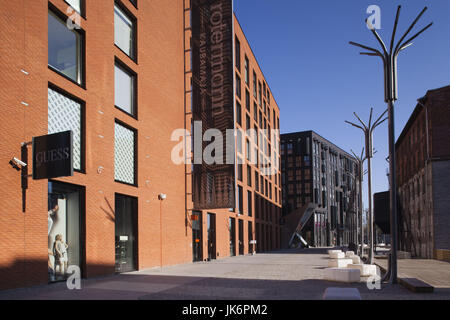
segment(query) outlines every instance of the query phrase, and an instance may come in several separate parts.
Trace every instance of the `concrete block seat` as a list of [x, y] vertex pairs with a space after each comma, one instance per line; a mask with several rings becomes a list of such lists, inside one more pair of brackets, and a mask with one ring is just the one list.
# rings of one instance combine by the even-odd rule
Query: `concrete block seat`
[[352, 251], [347, 251], [345, 254], [345, 255], [347, 258], [351, 258], [351, 257], [355, 256], [355, 253]]
[[361, 259], [360, 257], [355, 255], [356, 256], [352, 256], [351, 258], [352, 260], [352, 264], [361, 264]]
[[325, 291], [323, 295], [323, 300], [362, 300], [361, 296], [358, 289], [356, 288], [344, 288], [330, 287], [325, 290]]
[[330, 259], [328, 262], [328, 266], [331, 268], [346, 268], [348, 265], [353, 263], [352, 259]]
[[345, 258], [345, 253], [341, 252], [333, 252], [329, 253], [329, 258], [332, 259], [340, 259]]
[[360, 270], [358, 269], [340, 268], [326, 268], [328, 269], [324, 269], [324, 279], [329, 281], [344, 282], [348, 283], [355, 282], [360, 282]]
[[359, 270], [362, 277], [376, 276], [377, 274], [377, 267], [376, 265], [360, 264], [348, 264], [347, 268]]
[[328, 250], [328, 254], [335, 253], [343, 252], [340, 250]]

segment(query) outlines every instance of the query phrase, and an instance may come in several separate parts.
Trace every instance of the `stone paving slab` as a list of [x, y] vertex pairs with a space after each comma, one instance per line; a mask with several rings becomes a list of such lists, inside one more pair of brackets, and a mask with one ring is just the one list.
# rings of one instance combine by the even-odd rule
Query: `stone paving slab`
[[[321, 280], [328, 261], [326, 249], [313, 249], [299, 249], [247, 256], [232, 257], [206, 263], [195, 263], [147, 270], [93, 279], [82, 279], [82, 290], [68, 290], [65, 283], [60, 283], [30, 288], [0, 291], [0, 300], [19, 300], [23, 299], [42, 300], [145, 300], [301, 300], [322, 300], [323, 294], [328, 287], [336, 287], [336, 282]], [[406, 300], [425, 299], [450, 300], [450, 288], [442, 288], [431, 294], [416, 294], [399, 285], [391, 286], [382, 286], [381, 290], [370, 290], [364, 281], [357, 283], [339, 283], [339, 287], [358, 289], [363, 300]]]
[[[397, 259], [398, 271], [398, 278], [416, 278], [436, 288], [450, 288], [450, 262], [428, 259]], [[375, 262], [382, 268], [386, 269], [388, 261], [385, 259], [376, 259]]]

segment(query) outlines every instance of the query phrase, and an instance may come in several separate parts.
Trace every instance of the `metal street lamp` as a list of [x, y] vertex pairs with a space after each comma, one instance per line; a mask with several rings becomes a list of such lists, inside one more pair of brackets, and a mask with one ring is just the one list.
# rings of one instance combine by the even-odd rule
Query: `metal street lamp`
[[378, 56], [383, 60], [385, 95], [385, 101], [388, 105], [389, 148], [390, 192], [390, 209], [391, 243], [391, 253], [389, 263], [389, 270], [385, 277], [389, 277], [392, 284], [397, 283], [397, 252], [398, 248], [397, 229], [397, 209], [396, 188], [395, 169], [396, 165], [395, 154], [395, 137], [394, 114], [394, 103], [398, 98], [397, 93], [398, 89], [397, 82], [397, 59], [400, 52], [408, 47], [412, 45], [412, 41], [431, 26], [432, 22], [418, 32], [413, 36], [405, 41], [404, 40], [427, 9], [427, 7], [424, 8], [407, 30], [395, 47], [394, 46], [395, 37], [397, 29], [401, 6], [398, 6], [394, 27], [391, 39], [389, 53], [385, 44], [380, 37], [373, 26], [367, 18], [366, 23], [371, 31], [374, 35], [382, 48], [383, 53], [376, 49], [354, 42], [349, 44], [371, 51], [359, 53], [363, 55]]
[[372, 208], [371, 173], [371, 159], [373, 156], [373, 146], [372, 148], [373, 133], [374, 129], [382, 123], [388, 119], [385, 117], [382, 121], [382, 117], [386, 114], [388, 110], [386, 110], [372, 125], [373, 108], [371, 108], [369, 121], [367, 126], [354, 111], [354, 114], [361, 124], [362, 126], [356, 124], [348, 121], [344, 121], [347, 123], [362, 130], [365, 136], [365, 158], [367, 159], [368, 171], [368, 192], [369, 200], [368, 198], [369, 212], [369, 226], [368, 230], [369, 234], [369, 256], [368, 263], [373, 264], [374, 241], [373, 232], [373, 212]]
[[[360, 235], [359, 244], [358, 243], [358, 233], [356, 237], [358, 251], [357, 255], [358, 253], [362, 259], [364, 251], [364, 249], [363, 244], [364, 246], [364, 242], [363, 219], [363, 210], [362, 189], [362, 185], [364, 172], [364, 168], [363, 167], [365, 159], [364, 154], [364, 148], [363, 148], [360, 156], [357, 156], [353, 150], [350, 150], [357, 161], [358, 165], [358, 177], [357, 175], [359, 186], [359, 195], [357, 221], [357, 225], [358, 223], [358, 213], [359, 215], [360, 231]], [[361, 247], [359, 249], [359, 245], [360, 243]]]

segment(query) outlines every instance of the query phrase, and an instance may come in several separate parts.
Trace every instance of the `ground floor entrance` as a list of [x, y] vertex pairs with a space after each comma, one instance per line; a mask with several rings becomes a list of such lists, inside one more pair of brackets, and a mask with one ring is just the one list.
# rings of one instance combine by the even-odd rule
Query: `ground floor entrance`
[[84, 254], [84, 219], [84, 204], [85, 192], [83, 187], [59, 182], [50, 182], [48, 184], [48, 270], [49, 282], [61, 281], [66, 279], [69, 273], [76, 271], [71, 269], [77, 267], [80, 273], [83, 274]]
[[133, 271], [137, 269], [137, 213], [138, 203], [137, 198], [132, 197], [119, 194], [115, 194], [115, 271], [118, 273]]
[[212, 213], [208, 213], [207, 216], [207, 235], [208, 239], [207, 243], [208, 247], [208, 260], [212, 260], [216, 259], [217, 255], [216, 242], [216, 215]]

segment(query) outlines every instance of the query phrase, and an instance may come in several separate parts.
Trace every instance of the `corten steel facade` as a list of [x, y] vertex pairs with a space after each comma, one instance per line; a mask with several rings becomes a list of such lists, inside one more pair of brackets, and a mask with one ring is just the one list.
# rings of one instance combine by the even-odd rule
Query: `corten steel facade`
[[424, 98], [419, 99], [418, 103], [398, 139], [396, 143], [396, 156], [398, 160], [397, 173], [400, 223], [399, 228], [400, 250], [411, 252], [412, 256], [424, 258], [433, 258], [450, 260], [450, 238], [448, 232], [450, 225], [450, 206], [448, 198], [450, 193], [450, 86], [428, 91]]
[[[0, 246], [0, 289], [30, 286], [59, 280], [57, 270], [67, 270], [61, 259], [56, 262], [57, 232], [67, 231], [62, 240], [67, 244], [68, 264], [73, 260], [80, 267], [82, 278], [146, 268], [186, 263], [198, 260], [195, 244], [200, 242], [204, 248], [203, 259], [207, 258], [207, 211], [203, 212], [203, 219], [196, 220], [189, 194], [192, 190], [188, 167], [173, 162], [171, 157], [175, 143], [171, 139], [174, 129], [189, 128], [187, 95], [186, 50], [189, 45], [186, 24], [189, 2], [180, 0], [166, 1], [118, 0], [114, 1], [40, 0], [41, 1], [2, 2], [0, 9], [2, 75], [0, 79], [1, 120], [0, 147], [2, 206], [0, 217], [0, 232], [9, 236]], [[278, 248], [278, 218], [281, 209], [279, 177], [262, 177], [272, 189], [263, 195], [248, 185], [244, 165], [244, 178], [236, 184], [243, 187], [242, 216], [225, 209], [212, 211], [216, 214], [215, 238], [216, 258], [230, 256], [230, 229], [234, 232], [236, 254], [239, 254], [239, 239], [244, 253], [249, 253], [249, 239], [257, 239], [260, 251]], [[31, 141], [33, 137], [61, 131], [69, 127], [74, 133], [74, 176], [49, 180], [34, 180], [30, 178], [26, 196], [26, 213], [22, 212], [21, 172], [15, 170], [8, 163], [14, 156], [20, 159], [22, 143]], [[241, 43], [242, 61], [241, 71], [235, 71], [244, 80], [244, 53], [248, 57], [251, 71], [256, 73], [258, 82], [264, 83], [267, 94], [263, 96], [272, 114], [261, 112], [272, 128], [278, 128], [279, 111], [255, 59], [236, 20], [234, 20], [235, 34]], [[242, 81], [242, 95], [242, 119], [249, 113], [254, 127], [260, 125], [245, 108], [245, 89], [251, 92], [251, 85]], [[251, 215], [247, 209], [247, 191], [252, 193], [251, 199], [264, 199], [271, 211], [258, 209], [258, 201], [252, 204]], [[204, 226], [200, 238], [194, 225], [200, 221]], [[31, 149], [29, 145], [28, 174], [32, 172]], [[251, 100], [260, 111], [263, 106], [251, 94]], [[229, 228], [230, 217], [236, 220], [234, 229]], [[167, 194], [166, 200], [159, 200], [159, 194]], [[251, 165], [253, 178], [258, 170]], [[69, 34], [70, 41], [60, 38]]]
[[[194, 230], [192, 242], [194, 261], [199, 261], [248, 254], [273, 250], [280, 248], [281, 184], [279, 144], [279, 109], [260, 67], [236, 17], [233, 15], [234, 43], [233, 49], [234, 57], [234, 85], [236, 144], [235, 142], [236, 156], [235, 176], [236, 186], [235, 207], [218, 209], [202, 210], [188, 210], [188, 224], [192, 226]], [[187, 190], [188, 208], [192, 203], [191, 193], [196, 193], [192, 188], [191, 179], [187, 178]], [[270, 174], [266, 174], [263, 168], [269, 164], [276, 169]], [[190, 89], [188, 85], [186, 101], [190, 101]], [[191, 124], [192, 118], [188, 112], [187, 123]], [[192, 174], [191, 167], [187, 166], [188, 177]], [[184, 38], [189, 39], [191, 34], [188, 30]], [[252, 128], [256, 134], [246, 131]], [[185, 41], [188, 50], [190, 41]], [[186, 83], [191, 83], [188, 75]], [[189, 54], [185, 60], [190, 61]]]
[[325, 139], [313, 131], [306, 131], [302, 132], [282, 134], [281, 139], [283, 202], [283, 216], [288, 215], [293, 212], [311, 204], [315, 205], [315, 210], [302, 230], [301, 235], [309, 245], [317, 246], [346, 245], [350, 243], [355, 243], [354, 232], [356, 225], [356, 211], [358, 199], [357, 176], [358, 170], [357, 163], [353, 157], [329, 141]]

